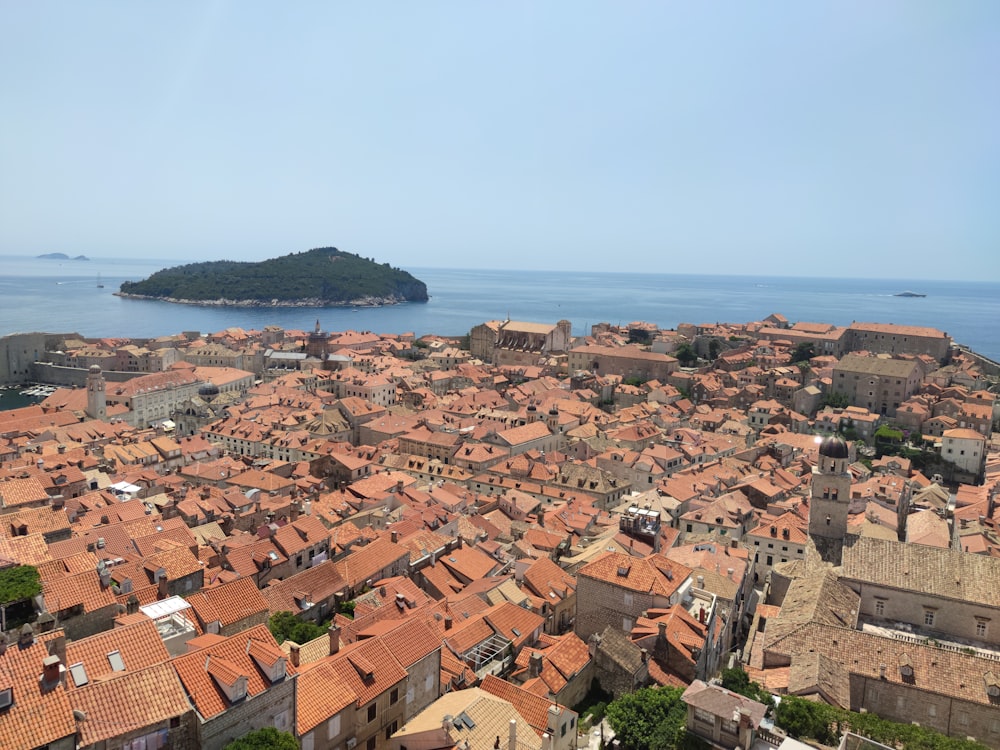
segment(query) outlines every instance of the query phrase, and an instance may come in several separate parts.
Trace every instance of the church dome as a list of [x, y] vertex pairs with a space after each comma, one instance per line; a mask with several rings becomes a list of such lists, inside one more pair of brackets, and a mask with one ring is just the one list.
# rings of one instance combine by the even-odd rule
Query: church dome
[[819, 448], [819, 454], [830, 458], [839, 459], [848, 458], [849, 454], [847, 443], [843, 439], [838, 436], [830, 436], [823, 439]]
[[95, 374], [99, 374], [103, 371], [102, 370], [99, 364], [94, 364], [89, 367], [89, 372]]

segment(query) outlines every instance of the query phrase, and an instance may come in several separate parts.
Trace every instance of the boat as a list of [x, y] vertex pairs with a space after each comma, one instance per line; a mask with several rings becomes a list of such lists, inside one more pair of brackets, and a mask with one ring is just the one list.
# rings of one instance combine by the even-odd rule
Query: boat
[[927, 296], [927, 295], [923, 293], [919, 293], [907, 290], [899, 293], [892, 295], [898, 297], [919, 298], [923, 298]]
[[96, 283], [97, 288], [104, 288], [104, 286], [101, 280], [100, 272], [99, 274], [98, 272], [97, 279], [97, 285]]

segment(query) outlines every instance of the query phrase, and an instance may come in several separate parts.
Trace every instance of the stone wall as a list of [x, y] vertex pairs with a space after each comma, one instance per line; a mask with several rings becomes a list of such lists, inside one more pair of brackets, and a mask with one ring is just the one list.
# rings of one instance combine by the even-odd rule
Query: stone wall
[[282, 731], [295, 732], [295, 679], [293, 675], [281, 683], [271, 686], [262, 693], [231, 706], [222, 713], [201, 724], [199, 728], [199, 747], [203, 750], [221, 750], [230, 742], [252, 731], [272, 726]]

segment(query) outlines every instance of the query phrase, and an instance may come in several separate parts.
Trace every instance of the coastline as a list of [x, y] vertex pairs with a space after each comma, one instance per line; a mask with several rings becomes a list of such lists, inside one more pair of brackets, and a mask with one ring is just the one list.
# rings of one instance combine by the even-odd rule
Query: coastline
[[283, 300], [273, 299], [269, 301], [252, 299], [234, 300], [224, 298], [215, 300], [194, 300], [125, 293], [113, 292], [113, 296], [128, 299], [165, 302], [175, 304], [217, 308], [303, 308], [382, 307], [410, 302], [410, 300], [398, 297], [372, 297], [368, 296], [345, 301], [333, 301], [310, 298], [298, 300]]

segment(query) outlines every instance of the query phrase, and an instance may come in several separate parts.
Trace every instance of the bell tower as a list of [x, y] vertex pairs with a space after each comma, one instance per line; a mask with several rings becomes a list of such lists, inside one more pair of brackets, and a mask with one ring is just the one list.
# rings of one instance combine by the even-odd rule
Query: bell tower
[[848, 469], [850, 460], [848, 447], [845, 441], [837, 436], [831, 436], [823, 439], [820, 445], [818, 465], [813, 468], [809, 506], [809, 533], [823, 559], [835, 565], [841, 565], [843, 543], [847, 536], [847, 525], [850, 500], [851, 475]]
[[89, 369], [87, 380], [87, 403], [86, 414], [93, 419], [106, 420], [107, 416], [106, 403], [106, 384], [100, 365], [94, 364]]

